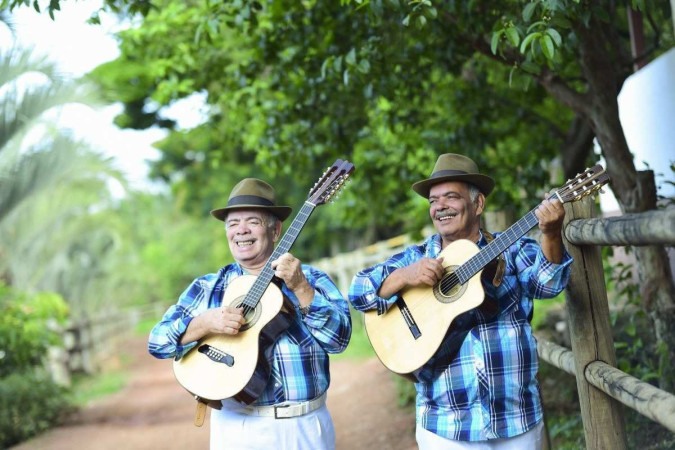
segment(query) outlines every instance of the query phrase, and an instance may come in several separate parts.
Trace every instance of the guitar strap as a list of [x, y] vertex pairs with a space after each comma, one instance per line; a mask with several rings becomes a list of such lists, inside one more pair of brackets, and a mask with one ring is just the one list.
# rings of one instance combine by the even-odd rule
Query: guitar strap
[[[505, 269], [505, 262], [504, 258], [501, 253], [497, 258], [490, 262], [483, 270], [483, 275], [488, 282], [491, 277], [492, 279], [492, 283], [496, 288], [501, 284], [503, 277]], [[482, 233], [485, 239], [488, 244], [494, 240], [494, 236], [489, 232], [485, 230], [481, 230]]]
[[[491, 283], [494, 287], [500, 286], [505, 272], [505, 261], [503, 255], [501, 254], [485, 266], [481, 275], [481, 280], [484, 285]], [[498, 306], [496, 300], [486, 293], [484, 301], [476, 308], [479, 311], [483, 314], [485, 320], [489, 320], [495, 316], [498, 312]], [[494, 236], [489, 232], [485, 230], [481, 230], [482, 233], [485, 239], [488, 244], [494, 240]]]

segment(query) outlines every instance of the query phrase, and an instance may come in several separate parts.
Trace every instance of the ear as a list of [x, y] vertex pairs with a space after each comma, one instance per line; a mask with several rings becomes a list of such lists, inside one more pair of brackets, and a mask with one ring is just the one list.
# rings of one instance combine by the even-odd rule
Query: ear
[[480, 215], [483, 212], [485, 204], [485, 197], [483, 193], [479, 193], [478, 195], [475, 203], [476, 207], [476, 215]]
[[277, 220], [275, 226], [273, 237], [273, 241], [276, 242], [279, 238], [281, 235], [282, 226], [282, 222], [279, 220]]

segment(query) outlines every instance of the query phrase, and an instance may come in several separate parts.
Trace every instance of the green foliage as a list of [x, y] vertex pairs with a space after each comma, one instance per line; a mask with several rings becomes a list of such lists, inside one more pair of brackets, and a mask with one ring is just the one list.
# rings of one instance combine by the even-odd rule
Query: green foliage
[[[0, 197], [0, 277], [13, 285], [30, 292], [44, 291], [57, 292], [68, 301], [72, 312], [77, 315], [87, 310], [86, 303], [102, 299], [101, 293], [109, 292], [109, 280], [102, 276], [109, 269], [110, 255], [116, 251], [117, 235], [106, 213], [113, 203], [108, 183], [116, 183], [124, 188], [124, 182], [109, 160], [96, 153], [84, 143], [73, 138], [71, 131], [57, 128], [53, 122], [57, 112], [66, 105], [92, 106], [96, 102], [89, 84], [63, 78], [54, 64], [42, 58], [35, 57], [31, 51], [13, 47], [0, 52], [0, 96], [4, 105], [0, 115], [0, 177], [2, 184]], [[40, 74], [36, 81], [24, 82], [25, 76]]]
[[[663, 359], [668, 354], [656, 341], [653, 335], [647, 331], [652, 328], [651, 321], [642, 308], [639, 287], [635, 277], [633, 265], [619, 261], [611, 267], [607, 284], [613, 298], [614, 307], [610, 312], [610, 318], [614, 333], [615, 348], [617, 356], [617, 368], [644, 381], [657, 385], [660, 379], [668, 369], [670, 362]], [[631, 247], [625, 247], [629, 252]]]
[[633, 410], [628, 408], [624, 408], [627, 437], [627, 448], [631, 449], [652, 450], [672, 450], [675, 446], [675, 434], [670, 430]]
[[124, 283], [124, 299], [118, 299], [117, 303], [123, 302], [129, 305], [140, 305], [156, 303], [173, 303], [189, 283], [200, 274], [215, 272], [221, 267], [232, 260], [228, 255], [228, 248], [223, 224], [210, 217], [198, 218], [191, 218], [180, 212], [170, 198], [140, 193], [133, 193], [120, 205], [114, 214], [123, 225], [122, 233], [125, 238], [125, 246], [116, 260], [115, 273]]
[[128, 383], [128, 377], [124, 371], [108, 371], [91, 376], [89, 375], [75, 378], [70, 398], [75, 407], [84, 407], [92, 401], [120, 391]]
[[415, 384], [411, 381], [401, 376], [395, 374], [391, 374], [394, 379], [396, 388], [397, 398], [397, 402], [400, 407], [410, 407], [415, 405], [416, 393]]
[[68, 406], [67, 391], [63, 388], [55, 385], [47, 372], [42, 369], [49, 347], [62, 345], [59, 327], [63, 325], [68, 316], [68, 308], [64, 300], [56, 294], [44, 293], [29, 295], [0, 284], [0, 447], [5, 448], [35, 435], [56, 423]]
[[70, 409], [65, 389], [54, 384], [48, 374], [38, 370], [21, 370], [0, 378], [0, 447], [7, 448], [21, 442], [46, 430], [58, 422]]
[[[438, 154], [449, 151], [465, 153], [503, 182], [501, 191], [491, 198], [491, 205], [518, 202], [525, 196], [538, 198], [548, 181], [550, 167], [573, 115], [545, 97], [542, 90], [517, 81], [513, 90], [505, 84], [510, 69], [474, 52], [469, 41], [436, 38], [441, 13], [422, 1], [418, 6], [430, 29], [408, 30], [402, 22], [406, 10], [369, 3], [369, 13], [356, 13], [333, 2], [314, 3], [276, 2], [254, 7], [248, 2], [191, 5], [165, 0], [145, 17], [142, 26], [121, 32], [121, 58], [98, 68], [92, 75], [111, 96], [123, 100], [126, 108], [118, 123], [140, 128], [156, 123], [174, 130], [159, 145], [163, 157], [153, 166], [153, 176], [172, 181], [174, 192], [187, 213], [203, 216], [225, 198], [239, 177], [253, 175], [268, 179], [280, 189], [279, 197], [299, 206], [317, 175], [336, 158], [350, 158], [357, 166], [352, 183], [332, 208], [320, 211], [295, 248], [305, 260], [420, 228], [426, 221], [426, 211], [408, 186], [428, 174]], [[207, 92], [207, 122], [192, 130], [176, 130], [161, 117], [161, 107], [195, 92]], [[490, 13], [476, 30], [489, 30]], [[419, 213], [402, 216], [401, 209]]]
[[350, 311], [352, 319], [352, 332], [349, 344], [346, 350], [342, 353], [334, 355], [331, 355], [331, 358], [340, 359], [363, 359], [376, 356], [375, 355], [366, 332], [363, 320], [363, 314], [353, 309]]
[[[41, 6], [41, 2], [37, 0], [0, 0], [0, 10], [8, 9], [10, 11], [20, 7], [29, 7], [38, 13], [42, 13], [46, 11], [52, 20], [57, 20], [57, 14], [61, 9], [61, 0], [49, 0], [46, 6]], [[153, 7], [153, 3], [149, 0], [104, 0], [104, 7], [109, 10], [121, 14], [126, 14], [130, 15], [137, 14], [147, 14]], [[93, 23], [101, 23], [97, 13], [89, 20]]]
[[24, 294], [0, 284], [0, 343], [0, 377], [4, 377], [16, 372], [29, 370], [35, 366], [40, 366], [44, 361], [48, 347], [61, 344], [61, 336], [58, 330], [58, 326], [64, 323], [68, 315], [68, 309], [65, 302], [60, 296], [50, 293], [41, 293], [33, 295]]

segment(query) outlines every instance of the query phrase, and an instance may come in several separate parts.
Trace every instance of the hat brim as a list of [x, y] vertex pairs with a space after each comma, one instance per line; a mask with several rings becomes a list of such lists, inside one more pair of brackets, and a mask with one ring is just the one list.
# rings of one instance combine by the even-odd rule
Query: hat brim
[[264, 206], [257, 204], [237, 204], [239, 205], [211, 210], [210, 212], [212, 216], [221, 221], [225, 221], [228, 212], [235, 210], [254, 209], [268, 211], [273, 214], [283, 222], [287, 218], [289, 217], [292, 212], [292, 208], [288, 206]]
[[415, 183], [412, 185], [412, 189], [418, 194], [424, 198], [428, 198], [431, 187], [436, 184], [449, 181], [459, 181], [469, 183], [474, 185], [486, 196], [490, 194], [494, 188], [495, 182], [492, 178], [485, 175], [477, 174], [456, 174], [450, 175], [429, 178]]

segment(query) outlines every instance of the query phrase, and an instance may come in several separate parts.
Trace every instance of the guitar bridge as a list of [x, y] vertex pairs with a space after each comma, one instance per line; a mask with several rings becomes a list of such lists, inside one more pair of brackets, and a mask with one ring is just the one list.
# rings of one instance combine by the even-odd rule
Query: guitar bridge
[[403, 298], [399, 297], [396, 301], [396, 305], [399, 309], [407, 326], [413, 337], [416, 340], [420, 338], [422, 334], [419, 328], [408, 307]]
[[214, 347], [207, 344], [203, 344], [198, 348], [198, 352], [203, 354], [213, 361], [215, 362], [224, 364], [230, 367], [234, 366], [234, 360], [233, 356]]

